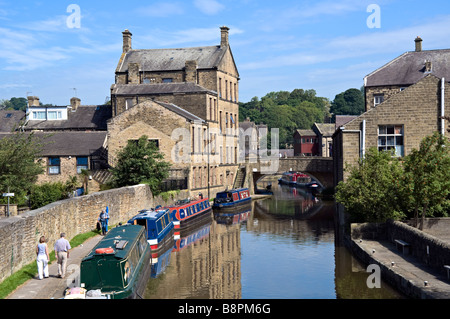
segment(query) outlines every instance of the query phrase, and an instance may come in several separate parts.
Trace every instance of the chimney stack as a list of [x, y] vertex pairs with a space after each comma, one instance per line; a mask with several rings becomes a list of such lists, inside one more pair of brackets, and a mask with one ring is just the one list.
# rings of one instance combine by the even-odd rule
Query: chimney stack
[[76, 111], [77, 109], [80, 105], [81, 101], [80, 99], [76, 97], [72, 97], [70, 100], [70, 104], [72, 109], [72, 111]]
[[219, 29], [221, 29], [221, 48], [225, 48], [229, 46], [229, 42], [228, 35], [229, 28], [225, 26], [223, 26]]
[[128, 51], [132, 49], [132, 44], [131, 42], [132, 38], [132, 34], [128, 29], [124, 29], [126, 30], [122, 32], [123, 36], [123, 53], [127, 53]]
[[190, 82], [197, 83], [197, 67], [198, 65], [196, 60], [187, 60], [189, 61], [185, 61], [185, 80], [186, 82]]
[[414, 41], [415, 41], [415, 51], [417, 52], [421, 52], [422, 50], [422, 40], [418, 35]]
[[28, 102], [28, 106], [38, 106], [40, 105], [39, 98], [36, 96], [27, 96]]

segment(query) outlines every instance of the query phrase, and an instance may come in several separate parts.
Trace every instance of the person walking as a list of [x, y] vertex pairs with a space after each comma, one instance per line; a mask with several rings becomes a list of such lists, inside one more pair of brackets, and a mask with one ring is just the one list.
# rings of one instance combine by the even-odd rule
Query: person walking
[[105, 235], [107, 233], [108, 219], [109, 218], [107, 212], [106, 214], [105, 210], [102, 210], [102, 211], [99, 216], [98, 221], [99, 221], [101, 225], [102, 235]]
[[60, 239], [56, 240], [54, 248], [56, 257], [57, 257], [58, 269], [58, 277], [63, 278], [64, 278], [66, 270], [67, 261], [69, 257], [69, 251], [71, 248], [70, 244], [65, 238], [65, 233], [61, 233], [60, 235]]
[[42, 280], [44, 277], [48, 279], [49, 275], [48, 263], [50, 259], [49, 257], [48, 248], [45, 237], [41, 235], [39, 242], [36, 247], [37, 260], [38, 274], [39, 279]]

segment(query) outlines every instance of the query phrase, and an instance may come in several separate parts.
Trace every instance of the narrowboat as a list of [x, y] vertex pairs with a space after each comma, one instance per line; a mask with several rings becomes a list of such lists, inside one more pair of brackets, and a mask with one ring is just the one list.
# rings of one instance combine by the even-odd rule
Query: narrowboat
[[131, 224], [144, 226], [146, 233], [147, 240], [150, 246], [152, 256], [154, 259], [163, 247], [172, 246], [174, 242], [174, 224], [170, 216], [170, 211], [167, 209], [146, 209], [142, 210], [128, 221], [128, 224]]
[[110, 230], [92, 250], [89, 254], [82, 259], [80, 266], [80, 280], [81, 286], [87, 291], [96, 290], [100, 290], [102, 295], [110, 299], [134, 299], [142, 296], [145, 289], [151, 273], [151, 252], [150, 247], [147, 241], [144, 227], [137, 225], [122, 225]]
[[211, 206], [208, 198], [201, 198], [194, 200], [189, 199], [181, 200], [177, 201], [174, 206], [169, 206], [170, 214], [173, 221], [174, 226], [175, 230], [175, 240], [180, 239], [180, 230], [186, 227], [190, 227], [194, 224], [198, 223], [199, 219], [198, 217], [206, 214], [211, 212]]
[[230, 211], [228, 210], [234, 211], [238, 207], [247, 205], [251, 202], [251, 198], [250, 193], [248, 188], [240, 188], [238, 189], [226, 190], [222, 192], [218, 192], [214, 200], [213, 209], [219, 211]]
[[214, 212], [214, 217], [215, 221], [219, 224], [231, 225], [234, 224], [239, 224], [243, 222], [247, 221], [251, 213], [251, 205], [248, 205], [248, 207], [246, 206], [242, 207], [242, 208], [235, 212]]
[[292, 186], [296, 186], [297, 180], [298, 178], [302, 178], [304, 174], [296, 172], [286, 172], [282, 174], [281, 178], [278, 180], [280, 184], [284, 184]]

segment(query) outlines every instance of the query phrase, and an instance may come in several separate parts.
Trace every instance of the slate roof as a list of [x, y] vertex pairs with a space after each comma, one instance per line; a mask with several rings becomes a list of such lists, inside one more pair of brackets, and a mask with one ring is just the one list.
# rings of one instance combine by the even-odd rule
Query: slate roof
[[156, 103], [168, 109], [177, 114], [182, 116], [191, 121], [198, 121], [205, 122], [204, 120], [197, 116], [174, 104], [172, 103], [168, 103], [156, 101], [153, 101]]
[[335, 124], [333, 123], [314, 123], [314, 124], [317, 128], [319, 132], [322, 136], [332, 136], [335, 130]]
[[24, 119], [26, 114], [24, 111], [12, 110], [0, 110], [0, 132], [11, 132], [19, 126], [20, 122]]
[[296, 132], [301, 136], [316, 136], [316, 133], [311, 129], [297, 129]]
[[196, 60], [198, 64], [198, 69], [209, 69], [217, 67], [226, 50], [223, 49], [219, 46], [207, 46], [203, 47], [186, 48], [164, 49], [147, 49], [131, 50], [127, 52], [117, 72], [127, 72], [129, 63], [140, 63], [140, 71], [146, 71], [150, 72], [157, 71], [168, 71], [183, 70], [185, 66], [185, 62], [189, 60]]
[[[87, 156], [93, 153], [104, 145], [107, 133], [106, 131], [96, 132], [78, 132], [63, 132], [45, 133], [39, 132], [33, 133], [38, 140], [44, 144], [43, 149], [40, 155], [43, 156]], [[0, 139], [14, 135], [9, 133], [0, 133]]]
[[432, 64], [432, 68], [431, 73], [440, 78], [444, 77], [448, 82], [450, 79], [450, 49], [441, 49], [437, 50], [411, 51], [405, 53], [378, 69], [374, 71], [365, 77], [365, 86], [368, 87], [373, 86], [400, 85], [410, 85], [417, 82], [428, 74], [425, 70], [425, 61], [430, 61]]
[[113, 84], [112, 89], [112, 94], [117, 96], [124, 95], [130, 95], [134, 96], [139, 95], [158, 95], [165, 94], [198, 93], [204, 93], [217, 94], [217, 92], [207, 89], [201, 86], [191, 82], [176, 82], [172, 83], [167, 83], [145, 84]]
[[342, 126], [354, 119], [358, 117], [358, 115], [336, 115], [335, 124], [335, 129], [337, 129]]
[[76, 112], [68, 111], [68, 120], [29, 120], [25, 128], [25, 130], [77, 130], [107, 130], [107, 122], [112, 116], [112, 109], [110, 105], [83, 105], [78, 107]]

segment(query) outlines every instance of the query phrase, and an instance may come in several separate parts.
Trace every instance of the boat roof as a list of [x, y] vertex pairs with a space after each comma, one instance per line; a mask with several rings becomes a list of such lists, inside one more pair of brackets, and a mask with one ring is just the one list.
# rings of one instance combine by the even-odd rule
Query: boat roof
[[230, 193], [239, 192], [244, 190], [248, 190], [248, 188], [237, 188], [239, 189], [234, 189], [228, 190], [221, 192], [217, 192], [220, 193]]
[[96, 250], [100, 248], [114, 248], [114, 256], [119, 259], [125, 258], [128, 254], [130, 250], [134, 245], [133, 244], [137, 239], [139, 237], [140, 233], [144, 231], [144, 227], [139, 225], [134, 225], [126, 224], [111, 229], [104, 237], [92, 250], [83, 260], [90, 259], [97, 255]]
[[137, 219], [143, 219], [141, 218], [149, 219], [153, 219], [155, 220], [159, 218], [163, 215], [169, 210], [167, 209], [161, 209], [155, 210], [146, 209], [139, 211], [139, 213], [129, 220], [131, 221]]

